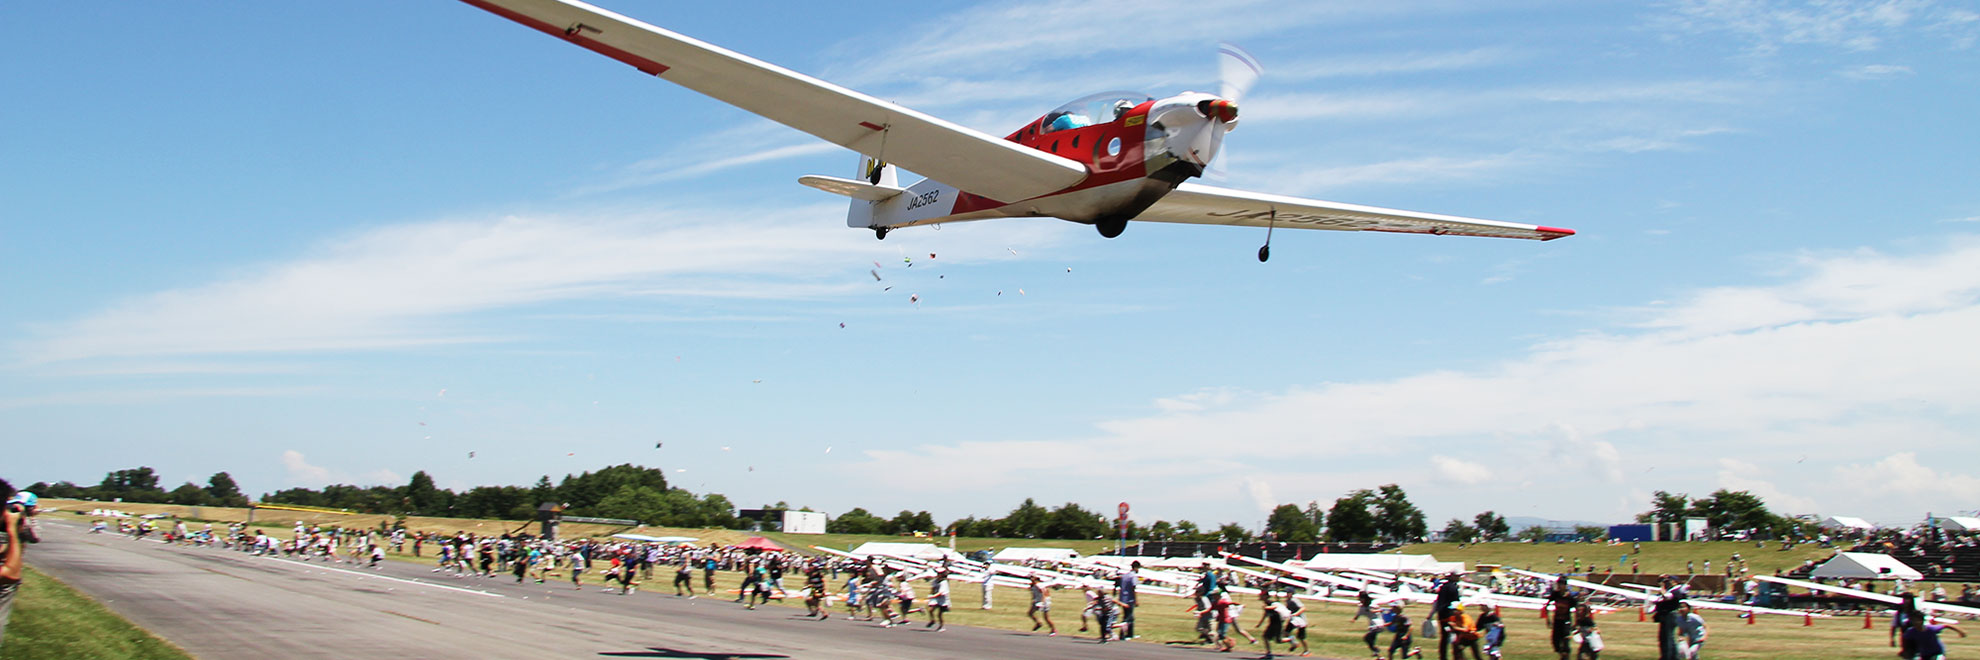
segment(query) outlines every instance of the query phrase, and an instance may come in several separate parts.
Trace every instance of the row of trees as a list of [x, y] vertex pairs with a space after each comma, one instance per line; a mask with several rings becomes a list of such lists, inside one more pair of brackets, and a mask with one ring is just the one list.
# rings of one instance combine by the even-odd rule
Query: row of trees
[[102, 482], [95, 486], [80, 486], [67, 481], [53, 483], [39, 482], [33, 484], [27, 489], [43, 497], [170, 504], [193, 506], [247, 506], [248, 498], [241, 493], [235, 480], [225, 471], [211, 476], [204, 487], [189, 481], [168, 492], [161, 488], [157, 474], [150, 466], [108, 472]]
[[[438, 487], [425, 471], [416, 472], [404, 486], [329, 485], [321, 489], [291, 488], [263, 495], [263, 502], [347, 509], [367, 513], [521, 520], [532, 518], [539, 503], [562, 502], [570, 515], [631, 519], [660, 526], [746, 528], [754, 522], [739, 518], [732, 502], [718, 493], [699, 495], [669, 485], [663, 469], [623, 464], [551, 481], [547, 474], [531, 486], [481, 486], [458, 492]], [[1262, 539], [1289, 542], [1414, 542], [1427, 535], [1425, 517], [1399, 485], [1391, 484], [1348, 492], [1323, 511], [1317, 502], [1280, 505], [1271, 511], [1262, 536], [1233, 521], [1210, 529], [1188, 520], [1128, 523], [1127, 538], [1153, 541], [1244, 542]], [[1119, 533], [1109, 517], [1071, 502], [1049, 509], [1028, 498], [1002, 518], [967, 517], [939, 526], [929, 512], [904, 510], [887, 519], [858, 507], [828, 521], [827, 532], [854, 534], [948, 534], [973, 537], [1064, 539], [1109, 538]], [[28, 488], [46, 497], [213, 506], [247, 506], [248, 500], [228, 472], [215, 473], [204, 486], [189, 482], [167, 492], [150, 466], [110, 471], [98, 486], [79, 486], [69, 482], [35, 483]], [[1750, 530], [1764, 537], [1794, 534], [1802, 522], [1770, 513], [1761, 499], [1749, 492], [1720, 490], [1703, 499], [1656, 490], [1652, 509], [1637, 516], [1638, 522], [1677, 522], [1692, 517], [1705, 518], [1717, 530]], [[1469, 521], [1452, 518], [1442, 530], [1447, 541], [1463, 542], [1545, 539], [1550, 530], [1536, 526], [1513, 533], [1504, 517], [1488, 510]], [[1606, 531], [1596, 526], [1574, 530], [1589, 539], [1599, 539]], [[789, 504], [763, 506], [771, 520]]]

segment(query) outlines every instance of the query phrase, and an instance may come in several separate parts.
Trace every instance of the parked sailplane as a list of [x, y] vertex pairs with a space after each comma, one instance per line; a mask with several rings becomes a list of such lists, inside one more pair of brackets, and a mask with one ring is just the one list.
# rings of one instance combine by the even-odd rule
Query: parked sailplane
[[[857, 179], [816, 175], [800, 177], [801, 184], [851, 198], [848, 226], [872, 230], [879, 239], [898, 228], [997, 218], [1052, 217], [1095, 226], [1103, 237], [1118, 237], [1131, 220], [1267, 228], [1267, 242], [1257, 257], [1268, 259], [1270, 229], [1277, 227], [1553, 240], [1576, 233], [1567, 229], [1373, 207], [1230, 189], [1189, 182], [1205, 173], [1238, 120], [1238, 97], [1256, 76], [1256, 67], [1243, 57], [1218, 94], [1186, 92], [1163, 98], [1128, 92], [1109, 92], [1077, 99], [1000, 138], [736, 53], [600, 8], [571, 0], [462, 0], [483, 9], [753, 113], [861, 153]], [[926, 177], [905, 188], [898, 182], [897, 166]]]

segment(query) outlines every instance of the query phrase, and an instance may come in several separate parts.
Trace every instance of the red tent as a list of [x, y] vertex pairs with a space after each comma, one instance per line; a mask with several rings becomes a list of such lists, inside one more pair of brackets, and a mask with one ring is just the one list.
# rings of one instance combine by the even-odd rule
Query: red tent
[[781, 546], [763, 537], [751, 537], [742, 543], [736, 545], [735, 547], [746, 549], [753, 549], [767, 551], [781, 551], [785, 549]]

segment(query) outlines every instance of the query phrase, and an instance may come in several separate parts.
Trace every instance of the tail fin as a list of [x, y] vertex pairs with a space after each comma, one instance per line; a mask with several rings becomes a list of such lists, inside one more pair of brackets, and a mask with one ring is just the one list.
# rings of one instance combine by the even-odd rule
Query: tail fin
[[[879, 159], [862, 155], [855, 175], [858, 179], [874, 185], [898, 188], [898, 176], [896, 167]], [[874, 202], [854, 198], [850, 203], [847, 223], [850, 228], [865, 228], [875, 226], [873, 212]]]

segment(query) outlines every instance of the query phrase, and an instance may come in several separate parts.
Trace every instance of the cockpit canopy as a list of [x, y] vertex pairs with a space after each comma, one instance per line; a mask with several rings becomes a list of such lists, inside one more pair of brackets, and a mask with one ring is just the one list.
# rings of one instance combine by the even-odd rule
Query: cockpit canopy
[[1084, 127], [1114, 121], [1131, 109], [1145, 102], [1153, 100], [1151, 96], [1137, 92], [1109, 91], [1082, 97], [1058, 107], [1045, 115], [1041, 121], [1038, 129], [1041, 134]]

